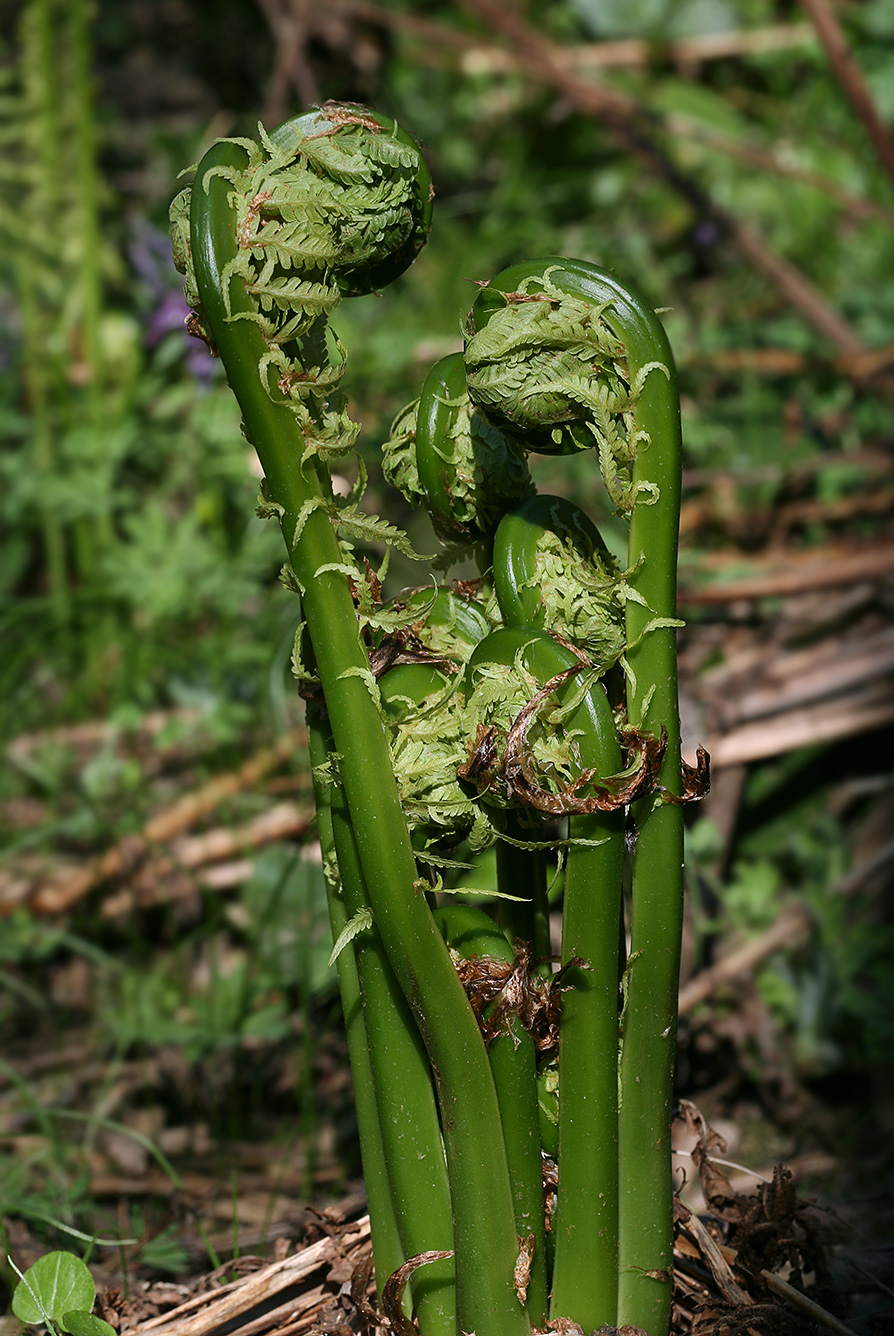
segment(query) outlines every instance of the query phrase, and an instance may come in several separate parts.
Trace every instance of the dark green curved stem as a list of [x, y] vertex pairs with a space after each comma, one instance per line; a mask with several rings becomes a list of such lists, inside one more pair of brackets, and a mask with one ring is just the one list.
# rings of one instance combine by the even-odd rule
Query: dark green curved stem
[[537, 566], [537, 547], [545, 533], [549, 532], [565, 540], [571, 540], [578, 551], [589, 558], [594, 556], [608, 568], [612, 564], [606, 546], [598, 530], [586, 514], [566, 498], [543, 493], [511, 506], [504, 515], [495, 533], [493, 558], [495, 590], [505, 622], [509, 625], [547, 626], [548, 611], [539, 588]]
[[[566, 975], [569, 991], [563, 995], [559, 1058], [559, 1188], [554, 1226], [555, 1246], [551, 1316], [570, 1316], [587, 1331], [615, 1323], [617, 1314], [619, 1165], [618, 1160], [618, 1006], [619, 928], [624, 854], [624, 820], [622, 811], [573, 817], [569, 826], [572, 838], [599, 842], [593, 847], [573, 844], [567, 856], [563, 905], [562, 962], [566, 967], [575, 956], [586, 962], [587, 968], [571, 967]], [[591, 729], [581, 729], [579, 743], [581, 764], [605, 775], [617, 773], [621, 762], [612, 713], [601, 686], [591, 701]]]
[[[551, 953], [546, 862], [543, 850], [519, 847], [502, 839], [498, 839], [496, 850], [498, 890], [514, 897], [524, 897], [520, 904], [517, 899], [498, 901], [498, 917], [500, 925], [510, 939], [518, 938], [531, 944], [535, 961], [544, 961]], [[536, 839], [536, 831], [507, 814], [505, 833], [514, 840], [529, 842]]]
[[[385, 1281], [405, 1259], [392, 1200], [374, 1088], [367, 1032], [364, 1020], [357, 964], [354, 947], [350, 944], [339, 953], [336, 963], [353, 1085], [362, 1163], [369, 1211], [373, 1251], [377, 1269], [376, 1281], [380, 1298]], [[319, 839], [324, 863], [336, 856], [331, 805], [331, 787], [319, 779], [319, 769], [330, 759], [328, 729], [318, 707], [310, 705], [306, 714], [310, 763], [314, 770], [314, 791]], [[327, 878], [327, 895], [332, 939], [337, 942], [349, 919], [344, 897]]]
[[[520, 1240], [533, 1237], [534, 1249], [527, 1286], [526, 1307], [532, 1326], [543, 1327], [547, 1320], [548, 1296], [545, 1227], [536, 1082], [536, 1054], [533, 1039], [515, 1018], [510, 1033], [498, 1036], [489, 1043], [488, 1051], [500, 1108], [502, 1130], [507, 1153], [515, 1210], [516, 1230]], [[449, 945], [464, 959], [489, 958], [505, 964], [514, 964], [515, 954], [506, 937], [482, 910], [467, 905], [451, 904], [435, 911], [435, 918]]]
[[[673, 1192], [670, 1139], [683, 904], [683, 809], [654, 798], [643, 799], [634, 809], [637, 836], [632, 885], [631, 957], [622, 1030], [619, 1126], [620, 1186], [619, 1323], [638, 1326], [653, 1336], [666, 1336], [670, 1320], [673, 1239]], [[631, 380], [649, 362], [659, 361], [668, 370], [649, 373], [635, 407], [634, 426], [650, 436], [638, 449], [632, 482], [655, 484], [659, 495], [655, 505], [641, 494], [631, 514], [628, 554], [629, 582], [649, 606], [627, 603], [628, 721], [657, 735], [664, 727], [668, 742], [660, 780], [672, 794], [681, 793], [679, 716], [677, 694], [676, 631], [672, 626], [646, 630], [653, 617], [672, 618], [676, 616], [676, 577], [682, 452], [678, 393], [672, 352], [660, 321], [638, 292], [587, 266], [571, 266], [563, 282], [595, 302], [611, 302], [603, 316], [625, 343]]]
[[[363, 1012], [357, 1040], [376, 1038], [360, 1056], [362, 1075], [369, 1073], [376, 1126], [382, 1163], [373, 1166], [384, 1171], [388, 1202], [397, 1233], [398, 1261], [392, 1264], [394, 1239], [389, 1235], [387, 1257], [374, 1252], [381, 1274], [376, 1277], [380, 1291], [388, 1276], [406, 1259], [428, 1250], [449, 1251], [453, 1249], [451, 1202], [431, 1069], [416, 1025], [391, 969], [379, 935], [374, 926], [361, 932], [338, 956], [350, 955]], [[328, 824], [342, 885], [341, 917], [346, 923], [369, 903], [342, 785], [335, 782], [328, 787]], [[411, 1283], [420, 1329], [435, 1336], [456, 1336], [455, 1267], [450, 1258], [428, 1264], [413, 1274]], [[314, 753], [323, 748], [324, 760], [331, 755], [331, 735], [322, 720], [313, 721], [313, 706], [309, 712], [309, 737], [315, 735]]]
[[[387, 735], [368, 687], [368, 665], [346, 576], [335, 568], [343, 561], [328, 513], [304, 508], [322, 498], [319, 474], [312, 464], [301, 465], [305, 442], [294, 416], [275, 387], [272, 374], [267, 389], [261, 383], [257, 369], [267, 350], [261, 331], [249, 320], [229, 321], [220, 276], [236, 252], [235, 222], [228, 197], [232, 186], [211, 169], [244, 169], [247, 158], [240, 145], [220, 142], [209, 150], [198, 169], [191, 205], [192, 253], [205, 321], [210, 327], [266, 476], [269, 500], [279, 506], [290, 561], [302, 589], [302, 601], [337, 750], [359, 859], [373, 916], [399, 984], [412, 1009], [431, 1060], [439, 1094], [454, 1212], [459, 1328], [486, 1336], [527, 1336], [530, 1326], [513, 1290], [513, 1273], [517, 1252], [511, 1194], [493, 1080], [478, 1027], [423, 895], [415, 889], [416, 866], [391, 769]], [[235, 315], [252, 311], [244, 285], [235, 277], [229, 283], [230, 308]]]
[[435, 525], [444, 533], [453, 537], [463, 537], [464, 529], [455, 518], [451, 493], [451, 461], [449, 451], [449, 424], [455, 416], [455, 403], [465, 391], [465, 368], [461, 353], [454, 353], [440, 360], [431, 370], [425, 381], [418, 406], [416, 456], [420, 483], [426, 494], [428, 511]]
[[[622, 1036], [619, 1124], [620, 1193], [618, 1322], [642, 1328], [651, 1336], [666, 1336], [670, 1319], [673, 1216], [670, 1134], [682, 917], [682, 811], [655, 798], [641, 800], [633, 812], [639, 830], [633, 868], [632, 945]], [[626, 611], [628, 723], [668, 737], [660, 781], [673, 794], [681, 793], [675, 630], [670, 626], [648, 628], [653, 619], [675, 617], [681, 462], [680, 414], [673, 358], [662, 324], [640, 294], [608, 273], [585, 262], [549, 257], [504, 270], [475, 300], [472, 327], [480, 327], [527, 278], [535, 280], [548, 269], [555, 288], [604, 308], [602, 317], [625, 346], [629, 382], [650, 362], [662, 364], [646, 376], [633, 411], [633, 430], [649, 437], [638, 445], [632, 480], [635, 489], [649, 483], [653, 492], [638, 491], [630, 520], [628, 583], [644, 602], [628, 601]]]
[[[569, 968], [562, 1006], [559, 1061], [558, 1202], [553, 1229], [555, 1250], [550, 1316], [573, 1319], [587, 1331], [615, 1322], [617, 1299], [618, 1232], [618, 932], [624, 852], [623, 813], [597, 813], [572, 817], [572, 837], [594, 843], [571, 845], [565, 879], [562, 958], [566, 966], [574, 956], [583, 959], [585, 966]], [[612, 711], [602, 685], [596, 684], [569, 715], [565, 726], [575, 737], [582, 767], [607, 777], [620, 771], [622, 760]], [[575, 656], [543, 632], [517, 626], [496, 632], [480, 645], [471, 662], [484, 658], [511, 663], [519, 652], [526, 667], [542, 684], [579, 663]], [[559, 698], [573, 690], [573, 682], [558, 689]]]

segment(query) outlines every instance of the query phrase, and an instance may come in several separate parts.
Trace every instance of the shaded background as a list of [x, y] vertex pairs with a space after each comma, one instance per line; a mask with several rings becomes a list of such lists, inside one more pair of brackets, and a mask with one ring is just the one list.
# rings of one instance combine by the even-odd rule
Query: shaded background
[[[257, 481], [221, 371], [182, 330], [186, 310], [169, 257], [165, 215], [180, 173], [217, 135], [248, 134], [326, 98], [371, 102], [423, 139], [437, 189], [433, 237], [413, 269], [383, 296], [345, 303], [334, 321], [351, 359], [346, 380], [372, 475], [368, 504], [426, 535], [380, 479], [378, 447], [433, 360], [456, 347], [475, 283], [520, 257], [572, 254], [633, 277], [663, 314], [680, 366], [686, 448], [681, 564], [683, 731], [714, 754], [715, 789], [691, 820], [679, 1086], [727, 1136], [730, 1158], [765, 1176], [784, 1158], [805, 1194], [835, 1206], [842, 1274], [859, 1265], [891, 1285], [891, 1073], [894, 1046], [891, 900], [894, 708], [892, 403], [894, 4], [737, 0], [410, 3], [154, 0], [137, 4], [31, 0], [2, 7], [0, 251], [0, 654], [5, 762], [0, 780], [0, 1218], [20, 1265], [50, 1246], [78, 1244], [62, 1227], [139, 1242], [97, 1255], [109, 1276], [179, 1273], [296, 1233], [305, 1203], [354, 1192], [358, 1165], [297, 701], [288, 669], [298, 609], [278, 583], [280, 536], [253, 518]], [[539, 484], [587, 505], [617, 548], [622, 540], [589, 460], [541, 461]], [[869, 1332], [884, 1295], [863, 1277], [857, 1328]], [[395, 562], [394, 587], [425, 575]]]

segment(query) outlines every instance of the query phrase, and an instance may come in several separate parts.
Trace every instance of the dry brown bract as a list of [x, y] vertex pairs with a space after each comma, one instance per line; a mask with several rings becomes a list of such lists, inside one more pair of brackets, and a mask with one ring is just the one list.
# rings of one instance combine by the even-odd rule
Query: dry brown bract
[[373, 1260], [371, 1255], [363, 1259], [356, 1267], [351, 1281], [351, 1297], [367, 1333], [389, 1329], [401, 1336], [419, 1336], [414, 1322], [404, 1315], [402, 1307], [403, 1292], [410, 1277], [417, 1269], [430, 1263], [452, 1257], [454, 1252], [433, 1250], [421, 1253], [409, 1259], [394, 1271], [382, 1288], [382, 1313], [378, 1312], [367, 1296], [369, 1290], [373, 1267]]
[[358, 105], [329, 100], [317, 108], [330, 124], [331, 128], [312, 136], [305, 136], [309, 140], [331, 136], [340, 128], [352, 125], [359, 125], [373, 133], [379, 134], [382, 128], [372, 115], [368, 114]]
[[568, 987], [563, 981], [567, 971], [573, 967], [586, 968], [585, 962], [576, 957], [547, 979], [535, 973], [531, 945], [516, 938], [514, 945], [515, 959], [511, 964], [483, 955], [455, 961], [457, 971], [485, 1039], [489, 1043], [498, 1037], [512, 1034], [515, 1019], [531, 1036], [540, 1055], [550, 1055], [558, 1046], [561, 994]]
[[[585, 665], [577, 664], [549, 679], [521, 709], [508, 731], [501, 755], [499, 730], [495, 726], [480, 727], [467, 762], [457, 769], [458, 777], [474, 784], [480, 789], [491, 787], [497, 780], [524, 806], [552, 815], [587, 815], [618, 810], [659, 788], [658, 777], [667, 744], [667, 736], [663, 727], [660, 738], [633, 728], [622, 729], [619, 736], [627, 755], [626, 769], [633, 772], [622, 777], [603, 777], [593, 769], [586, 770], [562, 790], [552, 792], [540, 787], [534, 775], [527, 740], [528, 732], [540, 706]], [[706, 774], [707, 755], [703, 751], [699, 773]], [[589, 787], [593, 790], [586, 796], [580, 796], [580, 791]]]
[[682, 760], [682, 771], [683, 791], [679, 797], [662, 788], [663, 801], [673, 805], [681, 805], [701, 800], [706, 797], [710, 789], [710, 755], [700, 743], [697, 747], [695, 767]]

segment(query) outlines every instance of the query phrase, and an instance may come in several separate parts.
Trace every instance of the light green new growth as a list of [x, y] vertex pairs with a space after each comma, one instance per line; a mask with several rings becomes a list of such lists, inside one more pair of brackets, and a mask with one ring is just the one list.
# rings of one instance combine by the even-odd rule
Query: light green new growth
[[[371, 630], [357, 619], [357, 602], [365, 576], [336, 538], [336, 528], [369, 540], [403, 541], [397, 531], [358, 513], [355, 498], [340, 510], [333, 499], [324, 456], [353, 444], [333, 394], [344, 360], [326, 331], [325, 316], [337, 293], [373, 292], [404, 271], [426, 236], [430, 214], [429, 178], [415, 142], [385, 118], [359, 109], [329, 106], [264, 138], [261, 148], [230, 140], [213, 145], [200, 164], [190, 198], [190, 238], [178, 258], [194, 265], [200, 317], [211, 330], [265, 473], [265, 503], [278, 514], [301, 601], [319, 685], [307, 718], [316, 757], [317, 804], [328, 809], [341, 886], [331, 888], [330, 914], [336, 939], [360, 909], [369, 908], [374, 922], [342, 950], [336, 963], [353, 1025], [359, 1001], [370, 1044], [356, 1028], [350, 1057], [359, 1083], [358, 1110], [365, 1165], [375, 1163], [376, 1207], [380, 1288], [399, 1262], [434, 1249], [442, 1261], [413, 1275], [413, 1302], [425, 1336], [455, 1336], [459, 1328], [488, 1336], [527, 1336], [531, 1327], [512, 1283], [517, 1245], [510, 1180], [493, 1079], [474, 1014], [418, 886], [418, 870], [390, 759], [377, 679], [369, 658]], [[337, 216], [338, 231], [349, 236], [343, 265], [317, 248], [299, 274], [292, 254], [271, 264], [263, 251], [293, 225], [302, 236], [297, 215], [308, 206], [299, 189], [292, 214], [269, 208], [278, 177], [318, 171], [321, 161], [347, 198], [366, 188], [383, 218], [380, 235], [365, 215], [356, 228]], [[339, 752], [338, 781], [325, 784], [320, 766], [332, 751]], [[330, 140], [344, 141], [351, 151], [343, 159]], [[328, 218], [331, 180], [323, 194]], [[393, 191], [379, 176], [398, 179]]]
[[[412, 242], [417, 226], [415, 214], [419, 150], [396, 135], [384, 133], [372, 117], [329, 106], [318, 116], [310, 115], [289, 123], [270, 137], [259, 124], [259, 140], [234, 140], [245, 148], [249, 161], [242, 172], [223, 167], [217, 170], [231, 185], [238, 252], [223, 278], [240, 277], [260, 308], [250, 315], [276, 350], [274, 361], [284, 374], [312, 383], [315, 368], [288, 356], [287, 346], [308, 333], [339, 304], [343, 292], [354, 290], [356, 273], [380, 262], [380, 256], [400, 253]], [[175, 264], [186, 276], [186, 298], [201, 313], [199, 295], [192, 272], [188, 223], [189, 189], [175, 199], [171, 213]], [[328, 384], [341, 376], [343, 367], [327, 368]], [[290, 385], [297, 399], [303, 397], [300, 386]]]
[[416, 429], [416, 416], [419, 402], [417, 398], [402, 409], [392, 422], [388, 441], [384, 444], [382, 466], [385, 479], [400, 492], [412, 507], [425, 507], [426, 496], [419, 479], [415, 453]]
[[[487, 806], [525, 810], [514, 789], [506, 784], [503, 769], [505, 740], [516, 720], [538, 691], [542, 683], [525, 667], [521, 654], [517, 654], [511, 664], [497, 661], [479, 664], [474, 668], [466, 715], [467, 738], [474, 744], [476, 730], [495, 729], [496, 756], [490, 770], [489, 782], [480, 790], [480, 800]], [[526, 733], [525, 750], [532, 777], [547, 793], [559, 793], [581, 772], [573, 733], [566, 730], [565, 721], [597, 678], [597, 673], [581, 673], [568, 689], [568, 698], [562, 703], [552, 694], [540, 704]]]
[[610, 568], [596, 551], [586, 558], [568, 536], [564, 539], [546, 529], [537, 541], [535, 571], [525, 584], [537, 592], [544, 611], [544, 625], [582, 648], [600, 674], [607, 672], [622, 656], [625, 646], [624, 600], [621, 591], [621, 581], [613, 562]]
[[[527, 282], [518, 293], [506, 296], [505, 314], [495, 314], [485, 327], [467, 339], [465, 350], [469, 387], [475, 401], [509, 424], [525, 429], [536, 429], [582, 418], [587, 405], [580, 402], [589, 381], [599, 379], [607, 395], [620, 405], [627, 389], [621, 376], [624, 348], [600, 318], [601, 312], [577, 298], [548, 292], [548, 270], [537, 285]], [[591, 441], [583, 440], [578, 448], [589, 448]]]
[[[534, 494], [535, 488], [524, 452], [517, 442], [496, 427], [470, 399], [467, 393], [445, 404], [454, 411], [451, 421], [437, 447], [449, 484], [454, 540], [460, 530], [464, 530], [469, 542], [475, 542], [491, 533], [508, 505]], [[416, 458], [416, 419], [418, 400], [403, 409], [393, 424], [389, 441], [384, 445], [383, 471], [386, 478], [412, 505], [426, 505], [427, 497], [420, 481]]]
[[[418, 208], [419, 149], [394, 127], [390, 134], [360, 108], [329, 104], [321, 110], [288, 123], [269, 136], [259, 124], [259, 142], [243, 139], [229, 141], [244, 148], [248, 160], [243, 170], [221, 165], [206, 172], [203, 185], [219, 175], [233, 188], [229, 192], [236, 232], [236, 254], [220, 276], [228, 319], [257, 323], [268, 347], [257, 368], [265, 391], [292, 407], [304, 435], [306, 452], [325, 459], [354, 449], [360, 427], [349, 418], [339, 389], [346, 365], [345, 351], [327, 323], [343, 295], [369, 290], [380, 270], [382, 283], [389, 281], [393, 261], [381, 259], [415, 253], [425, 240]], [[216, 341], [205, 317], [193, 265], [190, 232], [191, 187], [174, 199], [170, 210], [174, 263], [185, 276], [185, 292], [203, 336], [213, 348]], [[234, 314], [230, 306], [230, 278], [239, 277], [254, 305]], [[362, 527], [368, 516], [341, 516], [343, 527], [353, 518]], [[375, 539], [387, 536], [367, 531], [359, 535]]]
[[657, 362], [641, 369], [631, 385], [625, 348], [604, 318], [608, 303], [600, 307], [558, 290], [550, 280], [550, 266], [541, 275], [523, 280], [517, 292], [506, 295], [504, 310], [496, 312], [481, 330], [470, 327], [465, 348], [469, 392], [473, 400], [507, 429], [527, 433], [527, 448], [548, 453], [597, 449], [602, 477], [609, 496], [620, 512], [629, 513], [644, 490], [654, 497], [654, 489], [632, 483], [632, 469], [638, 445], [648, 442], [646, 434], [633, 428], [634, 407], [646, 375], [654, 369], [668, 370]]
[[[457, 768], [468, 759], [466, 704], [454, 678], [421, 703], [409, 697], [401, 697], [399, 684], [390, 697], [389, 708], [392, 713], [389, 730], [393, 768], [415, 848], [423, 855], [452, 847], [468, 836], [476, 850], [493, 842], [494, 834], [479, 812], [473, 799], [461, 786], [456, 776]], [[383, 681], [388, 689], [388, 676]]]

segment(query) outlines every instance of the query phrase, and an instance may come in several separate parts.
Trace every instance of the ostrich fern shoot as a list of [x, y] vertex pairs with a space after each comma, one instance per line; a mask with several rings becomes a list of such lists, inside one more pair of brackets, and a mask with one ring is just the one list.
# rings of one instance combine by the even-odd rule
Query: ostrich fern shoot
[[[332, 925], [354, 1080], [379, 1294], [400, 1267], [412, 1274], [412, 1310], [422, 1336], [525, 1336], [559, 1318], [589, 1330], [621, 1323], [661, 1336], [669, 1330], [672, 1241], [670, 1112], [682, 906], [682, 802], [698, 785], [681, 771], [675, 661], [675, 578], [680, 476], [679, 412], [672, 357], [660, 321], [634, 290], [591, 264], [549, 256], [505, 270], [482, 288], [467, 319], [465, 351], [435, 365], [415, 402], [397, 416], [384, 459], [385, 478], [430, 515], [444, 550], [437, 568], [464, 554], [478, 561], [478, 579], [405, 592], [383, 606], [379, 576], [357, 555], [356, 543], [412, 549], [402, 531], [360, 508], [365, 473], [348, 499], [334, 495], [328, 467], [355, 448], [359, 427], [349, 418], [342, 386], [347, 356], [330, 324], [342, 298], [379, 290], [411, 264], [431, 226], [431, 184], [418, 144], [388, 118], [361, 107], [329, 104], [257, 139], [216, 142], [172, 207], [174, 250], [194, 312], [190, 326], [219, 353], [264, 472], [260, 513], [279, 520], [289, 561], [284, 575], [303, 607], [294, 661], [303, 685]], [[626, 561], [613, 561], [596, 526], [569, 501], [537, 494], [528, 455], [588, 452], [630, 534]], [[449, 879], [496, 845], [498, 876], [496, 915], [450, 891]], [[550, 965], [546, 856], [554, 847], [564, 864], [562, 963]], [[636, 822], [630, 956], [621, 958], [626, 819]]]

